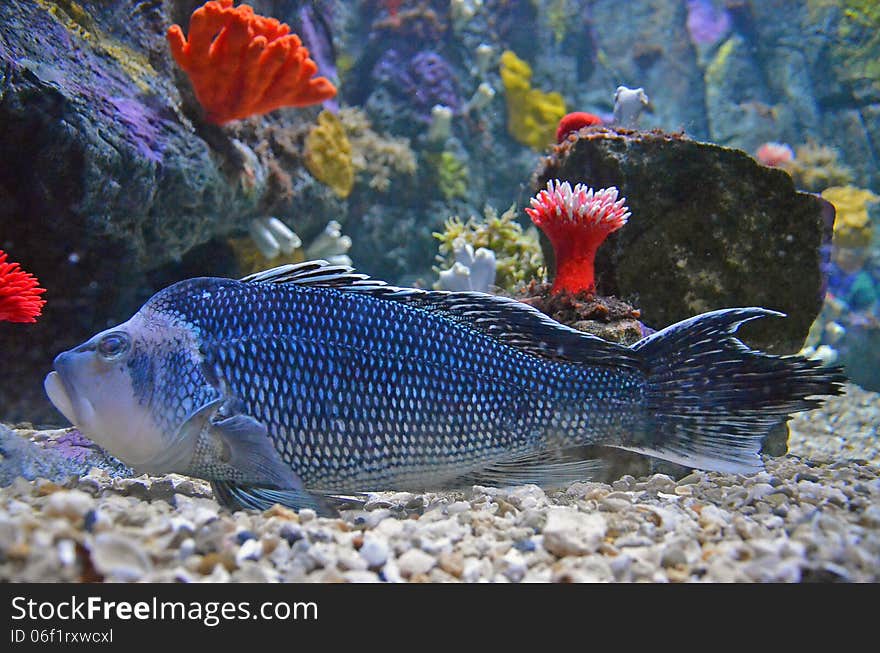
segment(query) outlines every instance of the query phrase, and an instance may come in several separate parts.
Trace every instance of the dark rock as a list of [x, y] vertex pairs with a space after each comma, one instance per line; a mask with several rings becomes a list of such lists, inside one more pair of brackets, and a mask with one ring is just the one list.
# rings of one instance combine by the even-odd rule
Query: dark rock
[[788, 441], [790, 433], [786, 422], [782, 422], [771, 428], [764, 440], [762, 446], [761, 453], [774, 457], [778, 457], [785, 456], [788, 452]]
[[[7, 486], [18, 476], [31, 480], [43, 478], [62, 485], [72, 477], [87, 475], [91, 467], [99, 467], [113, 476], [127, 476], [131, 474], [128, 468], [86, 440], [73, 429], [62, 432], [60, 436], [40, 441], [25, 437], [3, 425], [0, 425], [0, 486]], [[88, 444], [81, 444], [80, 440]]]
[[530, 305], [561, 323], [610, 341], [630, 345], [642, 338], [644, 334], [639, 319], [640, 311], [627, 303], [613, 297], [604, 297], [584, 292], [576, 295], [565, 292], [550, 294], [550, 284], [532, 282], [514, 297], [519, 301]]
[[302, 528], [297, 524], [286, 523], [280, 528], [279, 535], [288, 542], [288, 544], [292, 545], [298, 541], [302, 540], [305, 536]]
[[[783, 171], [762, 166], [744, 152], [692, 140], [676, 134], [595, 128], [578, 136], [572, 135], [546, 158], [536, 173], [534, 187], [542, 189], [551, 178], [598, 187], [618, 186], [633, 215], [625, 227], [610, 236], [600, 249], [596, 261], [597, 292], [617, 296], [640, 307], [643, 322], [656, 329], [706, 311], [734, 306], [759, 306], [787, 313], [786, 320], [765, 320], [742, 327], [744, 338], [751, 346], [775, 353], [798, 352], [819, 309], [824, 291], [824, 271], [831, 234], [827, 202], [816, 196], [796, 191], [790, 176]], [[552, 252], [544, 251], [552, 262]]]

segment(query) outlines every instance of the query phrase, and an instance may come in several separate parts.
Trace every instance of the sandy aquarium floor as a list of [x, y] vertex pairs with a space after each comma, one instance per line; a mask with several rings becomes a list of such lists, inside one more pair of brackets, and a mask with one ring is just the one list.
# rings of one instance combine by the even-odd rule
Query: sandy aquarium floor
[[828, 402], [823, 409], [796, 416], [791, 425], [790, 455], [766, 460], [766, 471], [747, 477], [695, 471], [677, 482], [666, 476], [624, 477], [610, 484], [581, 482], [546, 493], [534, 485], [502, 489], [475, 487], [466, 492], [426, 494], [374, 494], [363, 509], [344, 512], [340, 518], [319, 518], [306, 509], [298, 513], [277, 506], [263, 513], [226, 511], [214, 503], [207, 483], [179, 476], [114, 478], [97, 469], [62, 486], [49, 481], [18, 479], [0, 490], [0, 581], [157, 581], [208, 582], [244, 581], [575, 582], [717, 582], [880, 581], [880, 396], [850, 385], [846, 395]]

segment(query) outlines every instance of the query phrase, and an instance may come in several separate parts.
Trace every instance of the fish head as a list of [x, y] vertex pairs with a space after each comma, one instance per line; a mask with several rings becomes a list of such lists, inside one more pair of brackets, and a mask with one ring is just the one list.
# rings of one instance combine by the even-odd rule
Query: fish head
[[195, 330], [168, 313], [151, 309], [148, 304], [126, 322], [97, 334], [79, 346], [58, 355], [54, 361], [54, 370], [44, 380], [45, 391], [56, 408], [88, 437], [112, 454], [138, 471], [160, 473], [185, 470], [191, 458], [196, 438], [182, 425], [209, 400], [203, 391], [207, 385], [201, 372], [201, 359]]

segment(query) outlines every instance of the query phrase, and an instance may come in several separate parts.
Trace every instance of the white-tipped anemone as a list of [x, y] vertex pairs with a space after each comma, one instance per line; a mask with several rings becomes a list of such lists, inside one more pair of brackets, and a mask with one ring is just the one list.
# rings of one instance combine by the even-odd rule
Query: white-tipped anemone
[[616, 187], [595, 190], [578, 182], [573, 188], [568, 181], [550, 180], [547, 184], [547, 188], [531, 199], [531, 208], [525, 210], [539, 228], [549, 220], [567, 222], [601, 227], [610, 232], [618, 229], [624, 225], [631, 214], [625, 205], [625, 198], [618, 198], [619, 193]]

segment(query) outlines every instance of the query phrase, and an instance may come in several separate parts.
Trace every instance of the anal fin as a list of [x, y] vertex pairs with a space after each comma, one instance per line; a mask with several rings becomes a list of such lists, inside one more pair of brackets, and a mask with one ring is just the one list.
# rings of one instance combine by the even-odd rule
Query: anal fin
[[542, 449], [508, 457], [495, 461], [480, 469], [470, 472], [455, 479], [454, 483], [461, 486], [470, 485], [504, 486], [528, 484], [533, 484], [543, 487], [560, 487], [576, 481], [589, 481], [600, 475], [606, 467], [606, 463], [600, 459], [584, 458], [583, 447], [571, 447], [557, 450]]

